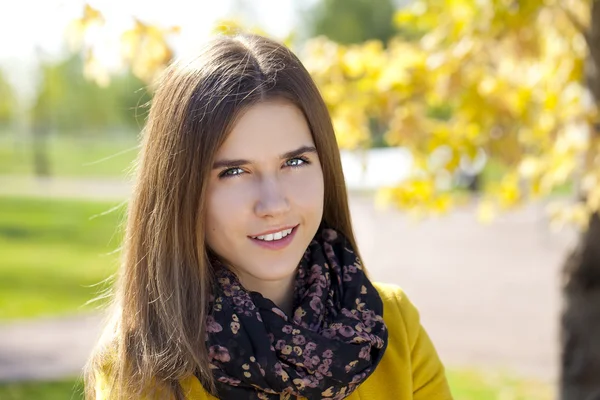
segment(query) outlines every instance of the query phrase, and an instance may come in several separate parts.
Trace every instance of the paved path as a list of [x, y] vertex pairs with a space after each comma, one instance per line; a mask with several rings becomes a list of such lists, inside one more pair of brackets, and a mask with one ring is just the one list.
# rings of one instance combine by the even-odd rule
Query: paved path
[[550, 233], [542, 207], [533, 206], [505, 216], [489, 227], [475, 221], [472, 210], [458, 211], [443, 219], [428, 221], [414, 225], [399, 213], [376, 211], [366, 199], [353, 199], [353, 218], [360, 248], [366, 265], [373, 273], [375, 279], [400, 284], [420, 310], [423, 324], [430, 334], [444, 361], [450, 365], [472, 365], [504, 368], [525, 375], [555, 382], [558, 375], [558, 326], [560, 307], [560, 269], [562, 260], [575, 239], [574, 235], [566, 233]]
[[[560, 307], [559, 274], [561, 262], [574, 238], [571, 233], [550, 233], [542, 206], [531, 206], [504, 216], [489, 227], [476, 222], [471, 209], [459, 210], [444, 218], [414, 223], [399, 212], [375, 209], [372, 199], [357, 195], [351, 195], [351, 208], [358, 242], [366, 265], [375, 280], [397, 283], [402, 286], [420, 311], [423, 324], [432, 338], [443, 360], [447, 365], [501, 368], [554, 383], [558, 373], [558, 320]], [[0, 325], [0, 380], [54, 378], [78, 373], [99, 331], [100, 320], [97, 315], [59, 319], [39, 320]], [[130, 192], [127, 184], [102, 181], [20, 182], [21, 188], [9, 185], [15, 178], [0, 177], [0, 194], [9, 192], [36, 195], [67, 196], [101, 198], [122, 198]]]
[[96, 315], [82, 315], [56, 319], [42, 319], [4, 325], [0, 327], [0, 381], [33, 380], [49, 380], [58, 379], [79, 374], [98, 334], [101, 324], [101, 318]]

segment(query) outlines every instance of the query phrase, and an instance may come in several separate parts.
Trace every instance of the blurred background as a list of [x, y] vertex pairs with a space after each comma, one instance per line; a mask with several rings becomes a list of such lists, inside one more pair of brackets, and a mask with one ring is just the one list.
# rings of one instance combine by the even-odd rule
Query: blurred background
[[89, 302], [108, 288], [118, 265], [120, 241], [139, 138], [152, 96], [153, 80], [171, 59], [193, 53], [209, 36], [246, 30], [274, 37], [292, 47], [314, 77], [328, 105], [340, 144], [355, 230], [364, 260], [374, 280], [399, 284], [416, 305], [445, 365], [455, 399], [592, 399], [600, 393], [600, 185], [598, 104], [600, 100], [600, 2], [592, 0], [490, 1], [448, 0], [227, 0], [206, 2], [24, 0], [0, 3], [0, 221], [0, 399], [82, 399], [80, 370], [100, 331], [102, 302]]

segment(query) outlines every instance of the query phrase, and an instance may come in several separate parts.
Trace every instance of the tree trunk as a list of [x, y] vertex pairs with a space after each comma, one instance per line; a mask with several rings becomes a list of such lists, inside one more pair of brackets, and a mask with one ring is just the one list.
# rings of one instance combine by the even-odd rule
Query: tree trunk
[[32, 129], [32, 142], [33, 152], [34, 172], [36, 177], [48, 177], [50, 174], [50, 163], [48, 153], [48, 128], [46, 124], [35, 123]]
[[581, 234], [579, 242], [576, 248], [568, 257], [565, 264], [564, 309], [563, 307], [561, 340], [562, 344], [561, 399], [566, 400], [600, 400], [600, 217], [596, 213], [591, 219], [589, 229]]
[[[561, 320], [561, 368], [560, 399], [565, 400], [600, 400], [600, 217], [597, 212], [591, 217], [588, 230], [581, 233], [578, 244], [575, 249], [567, 258], [564, 268], [564, 286], [563, 291], [564, 301], [563, 314]], [[587, 39], [589, 47], [589, 56], [586, 62], [586, 82], [595, 100], [596, 104], [600, 104], [600, 0], [592, 0], [591, 23]], [[595, 123], [592, 130], [592, 135], [600, 135], [600, 125]], [[598, 154], [590, 154], [588, 158], [598, 157]], [[597, 136], [591, 140], [596, 143]]]

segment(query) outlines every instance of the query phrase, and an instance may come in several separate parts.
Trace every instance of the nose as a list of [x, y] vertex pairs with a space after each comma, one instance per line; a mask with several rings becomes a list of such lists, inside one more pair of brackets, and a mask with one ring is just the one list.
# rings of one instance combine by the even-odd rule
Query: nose
[[255, 212], [258, 217], [276, 217], [286, 214], [290, 209], [290, 205], [284, 185], [275, 178], [271, 178], [267, 179], [264, 179], [260, 182], [259, 195], [255, 205]]

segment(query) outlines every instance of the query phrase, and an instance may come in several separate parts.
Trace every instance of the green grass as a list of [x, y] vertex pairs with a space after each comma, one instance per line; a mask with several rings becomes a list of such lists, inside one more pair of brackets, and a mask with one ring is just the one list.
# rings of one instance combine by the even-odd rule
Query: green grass
[[29, 400], [33, 399], [38, 400], [83, 400], [83, 386], [80, 380], [61, 380], [63, 381], [43, 382], [11, 383], [0, 385], [0, 399], [5, 400]]
[[450, 369], [446, 372], [451, 387], [452, 393], [455, 399], [466, 400], [549, 400], [555, 398], [551, 385], [534, 380], [521, 379], [509, 374], [497, 372], [483, 372], [474, 370], [462, 369]]
[[[139, 151], [138, 139], [134, 132], [124, 132], [119, 134], [109, 133], [83, 134], [79, 136], [62, 134], [52, 136], [48, 142], [48, 152], [51, 176], [70, 177], [93, 177], [122, 178], [127, 176]], [[0, 175], [21, 175], [34, 176], [33, 157], [33, 151], [30, 141], [3, 131], [0, 135]], [[498, 183], [509, 169], [497, 160], [489, 160], [481, 173], [482, 188], [491, 183]], [[572, 194], [574, 189], [573, 182], [569, 180], [553, 189], [551, 194], [563, 196]], [[462, 188], [457, 192], [465, 192]]]
[[[115, 137], [102, 136], [94, 137], [75, 137], [64, 135], [51, 137], [48, 141], [48, 153], [51, 176], [89, 177], [125, 177], [138, 152], [138, 143], [135, 134], [129, 132]], [[5, 133], [0, 135], [0, 175], [33, 175], [33, 152], [31, 142]]]
[[118, 255], [114, 252], [120, 244], [121, 235], [118, 227], [123, 216], [124, 207], [102, 215], [118, 203], [101, 203], [64, 200], [51, 200], [31, 198], [0, 197], [0, 247], [2, 255], [0, 259], [0, 320], [67, 314], [87, 310], [96, 305], [83, 306], [86, 302], [96, 296], [105, 286], [93, 286], [111, 275], [116, 269]]
[[[118, 203], [106, 203], [7, 197], [0, 197], [0, 320], [70, 314], [92, 309], [93, 305], [83, 306], [87, 301], [95, 297], [104, 286], [94, 286], [112, 274], [116, 269], [118, 254], [110, 254], [119, 246], [121, 235], [117, 229], [123, 214], [123, 208], [101, 215]], [[51, 172], [58, 176], [122, 177], [137, 153], [135, 140], [132, 134], [129, 138], [114, 140], [83, 140], [64, 137], [50, 142]], [[460, 369], [448, 369], [448, 378], [455, 398], [463, 400], [548, 400], [552, 398], [552, 387], [537, 382], [524, 380], [497, 373], [485, 373]], [[0, 400], [31, 399], [46, 400], [83, 399], [81, 382], [75, 379], [61, 381], [0, 384]], [[11, 137], [0, 135], [0, 174], [32, 175], [31, 149], [27, 145], [18, 146]], [[490, 166], [486, 173], [488, 179], [496, 179], [502, 172], [501, 168]]]
[[[457, 400], [549, 400], [553, 398], [552, 388], [548, 385], [533, 381], [519, 379], [502, 374], [490, 372], [485, 373], [460, 369], [449, 369], [448, 376], [453, 396]], [[27, 399], [46, 400], [83, 399], [82, 392], [82, 384], [80, 380], [64, 380], [66, 381], [46, 382], [20, 383], [0, 385], [0, 399], [7, 400], [23, 400]]]

